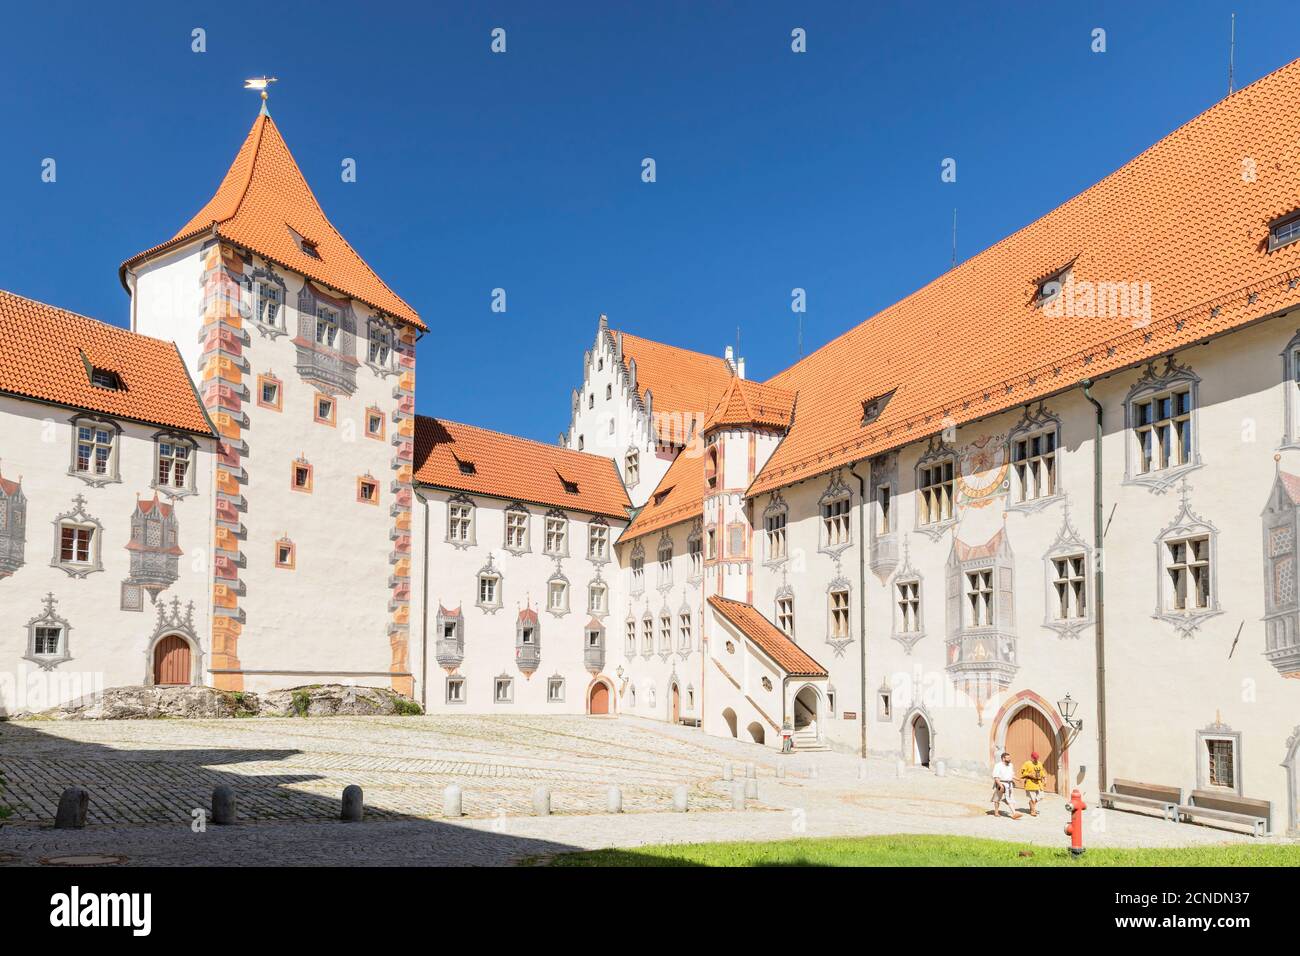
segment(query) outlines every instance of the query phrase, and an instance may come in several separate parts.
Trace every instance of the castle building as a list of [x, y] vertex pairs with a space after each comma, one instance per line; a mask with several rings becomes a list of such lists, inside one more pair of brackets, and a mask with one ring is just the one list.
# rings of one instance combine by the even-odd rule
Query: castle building
[[1250, 807], [1276, 832], [1300, 834], [1300, 605], [1295, 538], [1300, 529], [1300, 158], [1300, 60], [1227, 97], [1094, 186], [765, 381], [749, 379], [738, 355], [716, 358], [611, 329], [602, 315], [571, 400], [569, 426], [554, 447], [415, 412], [416, 345], [425, 322], [372, 271], [325, 218], [269, 115], [260, 115], [215, 196], [173, 238], [123, 264], [133, 333], [4, 293], [0, 301], [0, 599], [13, 675], [0, 689], [3, 711], [30, 710], [112, 684], [197, 683], [254, 691], [328, 681], [391, 686], [436, 712], [628, 714], [776, 747], [789, 735], [797, 750], [829, 748], [983, 776], [1001, 751], [1043, 753], [1055, 794], [1131, 780], [1172, 788], [1202, 806]]

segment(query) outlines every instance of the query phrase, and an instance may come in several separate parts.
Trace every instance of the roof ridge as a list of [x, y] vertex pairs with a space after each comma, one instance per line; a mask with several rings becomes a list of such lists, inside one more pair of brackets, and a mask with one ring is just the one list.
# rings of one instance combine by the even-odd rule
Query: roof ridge
[[123, 335], [155, 342], [165, 346], [174, 346], [174, 342], [121, 326], [59, 306], [5, 289], [0, 289], [0, 296], [7, 296], [45, 308], [52, 309], [60, 313], [65, 317], [79, 320], [92, 324], [98, 329], [104, 330], [111, 334]]
[[452, 425], [472, 429], [516, 441], [534, 445], [549, 451], [601, 461], [610, 460], [608, 456], [600, 455], [582, 450], [571, 449], [564, 446], [526, 437], [484, 426], [433, 415], [422, 414], [417, 412], [416, 417], [446, 425]]
[[673, 344], [635, 333], [611, 327], [607, 327], [606, 331], [612, 335], [624, 335], [665, 348], [668, 348], [705, 358], [720, 364], [727, 365], [727, 360], [723, 357], [699, 350]]

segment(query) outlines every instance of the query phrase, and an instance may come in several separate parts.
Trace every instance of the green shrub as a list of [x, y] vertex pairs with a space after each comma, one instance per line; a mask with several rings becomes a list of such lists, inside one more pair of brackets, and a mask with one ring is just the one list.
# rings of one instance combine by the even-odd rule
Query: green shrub
[[292, 706], [297, 716], [306, 717], [310, 706], [310, 695], [307, 689], [299, 689], [292, 692]]
[[399, 696], [394, 699], [394, 709], [396, 714], [400, 716], [416, 716], [424, 714], [421, 707], [417, 702], [405, 697]]

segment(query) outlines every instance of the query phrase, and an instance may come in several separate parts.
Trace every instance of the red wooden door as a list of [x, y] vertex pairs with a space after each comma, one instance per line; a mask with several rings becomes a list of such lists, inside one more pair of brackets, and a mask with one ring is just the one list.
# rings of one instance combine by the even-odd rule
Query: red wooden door
[[672, 688], [672, 695], [671, 702], [672, 706], [671, 719], [672, 723], [677, 724], [680, 720], [680, 689], [675, 683]]
[[609, 713], [609, 693], [608, 688], [603, 682], [599, 681], [593, 685], [590, 695], [589, 713], [593, 715], [605, 715]]
[[[1058, 760], [1057, 735], [1048, 718], [1034, 708], [1026, 706], [1016, 713], [1008, 726], [1005, 749], [1011, 754], [1013, 768], [1018, 776], [1020, 768], [1033, 752], [1037, 752], [1046, 770], [1046, 779], [1043, 784], [1043, 789], [1050, 793], [1057, 793]], [[1021, 787], [1022, 783], [1017, 776], [1016, 786]]]
[[191, 658], [189, 645], [184, 639], [176, 635], [168, 635], [157, 643], [154, 654], [154, 680], [157, 685], [189, 685], [191, 681]]

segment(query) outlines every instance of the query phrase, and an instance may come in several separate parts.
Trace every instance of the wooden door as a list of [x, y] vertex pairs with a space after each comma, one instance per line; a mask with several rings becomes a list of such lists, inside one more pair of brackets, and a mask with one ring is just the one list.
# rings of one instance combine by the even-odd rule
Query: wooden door
[[607, 685], [602, 681], [598, 681], [593, 686], [590, 693], [589, 710], [590, 715], [607, 715], [609, 711], [609, 691]]
[[160, 685], [189, 685], [191, 681], [191, 654], [189, 644], [178, 635], [168, 635], [157, 643], [154, 654], [154, 682]]
[[680, 689], [675, 683], [672, 688], [671, 701], [671, 721], [675, 724], [679, 722], [680, 718]]
[[[1020, 709], [1013, 717], [1008, 727], [1005, 748], [1011, 755], [1014, 771], [1018, 776], [1021, 765], [1030, 758], [1031, 753], [1037, 752], [1046, 770], [1046, 778], [1043, 784], [1044, 792], [1058, 793], [1058, 758], [1057, 735], [1048, 718], [1034, 708], [1027, 706]], [[1022, 783], [1017, 775], [1016, 785], [1020, 787]]]

